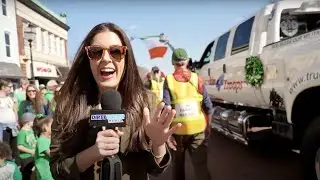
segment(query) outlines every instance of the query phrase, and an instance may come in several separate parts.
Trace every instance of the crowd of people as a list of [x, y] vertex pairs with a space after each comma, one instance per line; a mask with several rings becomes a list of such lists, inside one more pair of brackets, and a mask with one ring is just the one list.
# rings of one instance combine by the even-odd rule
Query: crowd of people
[[45, 180], [53, 179], [50, 172], [49, 162], [50, 150], [52, 114], [54, 114], [55, 106], [54, 96], [58, 93], [62, 85], [57, 83], [55, 80], [48, 80], [47, 85], [41, 84], [37, 87], [26, 79], [20, 79], [20, 88], [14, 89], [11, 81], [6, 79], [0, 79], [0, 164], [0, 179], [11, 180], [30, 179]]

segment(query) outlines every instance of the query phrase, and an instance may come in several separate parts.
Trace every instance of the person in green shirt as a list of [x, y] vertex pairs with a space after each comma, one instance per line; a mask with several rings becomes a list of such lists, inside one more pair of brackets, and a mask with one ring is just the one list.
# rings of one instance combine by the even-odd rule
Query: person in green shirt
[[16, 163], [10, 160], [11, 158], [12, 160], [12, 152], [9, 145], [7, 143], [0, 141], [0, 179], [3, 180], [22, 180], [22, 176], [20, 171]]
[[24, 113], [21, 119], [22, 127], [17, 136], [17, 147], [20, 153], [19, 152], [19, 157], [21, 161], [21, 169], [23, 177], [24, 180], [26, 179], [30, 179], [32, 173], [32, 169], [34, 166], [33, 155], [34, 157], [35, 151], [36, 141], [36, 137], [32, 128], [33, 126], [33, 122], [35, 118], [35, 114], [28, 112]]
[[20, 103], [26, 99], [26, 90], [30, 83], [29, 83], [28, 79], [24, 78], [22, 79], [20, 79], [20, 88], [15, 90], [14, 94], [15, 100], [16, 98], [17, 107], [19, 107]]
[[50, 168], [50, 153], [51, 135], [51, 131], [52, 117], [48, 116], [46, 118], [43, 114], [38, 114], [34, 122], [34, 126], [33, 127], [34, 131], [38, 137], [35, 150], [35, 156], [34, 156], [36, 172], [36, 176], [37, 180], [54, 180], [51, 173]]
[[47, 90], [45, 94], [44, 95], [45, 100], [49, 101], [47, 102], [51, 102], [51, 101], [54, 97], [54, 93], [58, 84], [55, 80], [50, 80], [49, 82], [48, 80], [47, 86]]

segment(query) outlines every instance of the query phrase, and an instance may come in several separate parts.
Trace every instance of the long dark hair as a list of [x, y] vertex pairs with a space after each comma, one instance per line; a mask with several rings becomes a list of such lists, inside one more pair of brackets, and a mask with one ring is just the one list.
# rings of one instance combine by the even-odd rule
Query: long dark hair
[[41, 109], [43, 105], [43, 98], [41, 93], [35, 85], [31, 84], [27, 86], [26, 90], [27, 90], [31, 87], [35, 89], [36, 93], [35, 95], [35, 99], [33, 100], [31, 100], [29, 96], [28, 96], [26, 91], [26, 100], [32, 102], [32, 104], [36, 114], [43, 113]]
[[61, 89], [59, 94], [55, 97], [56, 103], [55, 115], [54, 119], [55, 123], [59, 124], [60, 129], [57, 129], [62, 137], [63, 138], [71, 134], [76, 130], [77, 124], [80, 120], [89, 118], [89, 109], [99, 104], [99, 90], [90, 68], [89, 60], [83, 47], [90, 45], [94, 36], [102, 32], [109, 31], [116, 33], [119, 37], [123, 45], [127, 46], [127, 52], [125, 58], [125, 68], [120, 82], [118, 88], [118, 90], [122, 96], [123, 102], [122, 107], [127, 111], [127, 123], [133, 128], [140, 127], [143, 116], [143, 109], [145, 106], [149, 106], [147, 99], [147, 92], [143, 87], [143, 83], [139, 75], [132, 48], [129, 39], [121, 28], [112, 23], [103, 23], [97, 25], [90, 31], [81, 44], [75, 56], [74, 62], [71, 68], [67, 78]]

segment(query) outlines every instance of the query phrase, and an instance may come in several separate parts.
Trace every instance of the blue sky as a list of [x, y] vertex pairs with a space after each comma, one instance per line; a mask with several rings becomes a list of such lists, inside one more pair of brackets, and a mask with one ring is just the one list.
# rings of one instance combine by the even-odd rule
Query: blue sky
[[[176, 47], [185, 48], [190, 56], [194, 59], [199, 60], [206, 46], [215, 38], [246, 18], [248, 18], [265, 5], [269, 0], [197, 0], [171, 0], [159, 0], [157, 1], [147, 0], [87, 0], [89, 1], [80, 0], [41, 0], [41, 2], [56, 13], [67, 13], [67, 22], [70, 27], [68, 35], [68, 53], [70, 58], [73, 59], [75, 53], [86, 34], [96, 25], [102, 22], [112, 22], [127, 30], [129, 35], [142, 36], [155, 35], [163, 33], [168, 36], [169, 41]], [[169, 50], [164, 58], [158, 59], [150, 60], [146, 44], [140, 40], [134, 40], [132, 43], [136, 60], [138, 65], [149, 68], [156, 65], [166, 73], [171, 73], [173, 69], [171, 65], [171, 50]]]

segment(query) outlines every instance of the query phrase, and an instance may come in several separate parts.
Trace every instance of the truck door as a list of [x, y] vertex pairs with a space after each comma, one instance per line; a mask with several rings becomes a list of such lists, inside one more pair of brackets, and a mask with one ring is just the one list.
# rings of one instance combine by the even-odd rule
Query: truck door
[[254, 41], [254, 37], [252, 29], [255, 18], [255, 16], [248, 19], [242, 23], [233, 30], [234, 34], [232, 38], [229, 42], [230, 42], [227, 50], [227, 54], [225, 60], [226, 62], [224, 82], [223, 87], [224, 85], [224, 91], [228, 93], [228, 98], [234, 102], [239, 102], [249, 104], [257, 104], [257, 99], [255, 96], [254, 88], [247, 84], [245, 80], [245, 68], [246, 60], [250, 55], [250, 48], [249, 43]]

